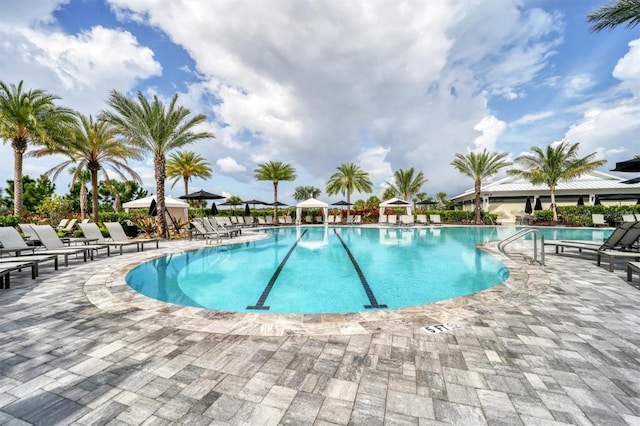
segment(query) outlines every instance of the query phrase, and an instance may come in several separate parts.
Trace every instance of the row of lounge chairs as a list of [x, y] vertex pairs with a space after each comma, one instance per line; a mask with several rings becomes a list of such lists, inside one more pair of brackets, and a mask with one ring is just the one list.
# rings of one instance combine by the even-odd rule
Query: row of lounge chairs
[[95, 223], [79, 223], [85, 238], [72, 238], [60, 239], [55, 229], [49, 225], [19, 224], [20, 229], [27, 239], [27, 242], [15, 227], [0, 227], [0, 284], [2, 288], [10, 288], [10, 272], [30, 268], [33, 280], [39, 275], [41, 263], [51, 262], [57, 271], [59, 264], [59, 258], [63, 260], [65, 266], [69, 266], [69, 257], [82, 258], [85, 263], [89, 259], [93, 260], [103, 249], [109, 257], [112, 247], [118, 248], [122, 256], [124, 247], [135, 246], [137, 251], [144, 250], [144, 245], [150, 243], [159, 248], [159, 239], [129, 239], [119, 222], [104, 222], [110, 236], [110, 240], [105, 238]]
[[399, 225], [404, 226], [412, 226], [416, 224], [421, 225], [441, 225], [442, 223], [439, 214], [433, 214], [429, 215], [429, 221], [425, 214], [419, 214], [414, 217], [413, 215], [400, 215], [399, 217], [396, 215], [380, 215], [379, 218], [378, 223], [393, 226]]
[[635, 261], [640, 261], [640, 248], [638, 245], [638, 239], [640, 239], [640, 221], [636, 222], [624, 222], [616, 228], [610, 236], [601, 243], [575, 240], [545, 240], [544, 245], [554, 247], [556, 253], [561, 253], [568, 249], [573, 249], [579, 252], [594, 252], [596, 255], [596, 262], [599, 267], [604, 258], [608, 258], [609, 262], [609, 271], [613, 272], [615, 267], [615, 260], [619, 258], [628, 259]]
[[242, 231], [241, 227], [232, 224], [228, 217], [212, 218], [202, 217], [204, 218], [193, 219], [191, 222], [192, 228], [190, 232], [191, 238], [200, 239], [204, 239], [207, 244], [212, 243], [214, 239], [218, 242], [223, 238], [232, 238], [240, 235]]

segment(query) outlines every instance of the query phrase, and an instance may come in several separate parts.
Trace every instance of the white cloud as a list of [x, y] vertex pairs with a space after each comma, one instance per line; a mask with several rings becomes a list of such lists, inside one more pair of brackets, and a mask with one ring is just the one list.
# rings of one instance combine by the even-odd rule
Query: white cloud
[[513, 126], [523, 125], [527, 125], [542, 120], [546, 119], [553, 116], [553, 112], [549, 111], [543, 111], [543, 112], [532, 114], [527, 114], [516, 120], [509, 124]]
[[633, 92], [635, 96], [640, 96], [640, 38], [629, 42], [629, 51], [624, 57], [619, 60], [614, 69], [612, 75], [616, 78], [623, 81], [623, 84]]
[[474, 128], [474, 130], [483, 133], [474, 140], [475, 150], [480, 151], [485, 149], [490, 152], [495, 151], [496, 142], [506, 128], [506, 123], [493, 116], [486, 116]]
[[237, 163], [233, 158], [229, 157], [225, 157], [217, 160], [216, 164], [221, 171], [227, 173], [233, 173], [242, 172], [246, 171], [246, 167]]
[[577, 96], [581, 94], [586, 90], [590, 88], [594, 85], [594, 82], [589, 74], [582, 74], [574, 75], [567, 78], [564, 87], [564, 91], [565, 95], [569, 97], [573, 97]]
[[378, 146], [371, 148], [363, 149], [357, 157], [357, 164], [364, 170], [369, 173], [371, 179], [373, 180], [384, 179], [393, 174], [393, 171], [389, 162], [385, 161], [386, 156], [391, 149], [379, 146]]

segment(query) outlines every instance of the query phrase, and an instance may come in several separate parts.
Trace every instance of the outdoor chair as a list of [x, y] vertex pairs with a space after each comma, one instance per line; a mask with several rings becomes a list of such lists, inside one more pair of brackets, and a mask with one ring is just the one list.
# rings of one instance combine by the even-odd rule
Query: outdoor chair
[[66, 219], [61, 219], [59, 223], [55, 228], [56, 230], [60, 230], [64, 228], [67, 224], [69, 220], [69, 219], [64, 218]]
[[321, 215], [319, 215], [315, 217], [315, 222], [318, 224], [322, 224], [323, 222], [323, 216]]
[[68, 235], [69, 234], [73, 234], [74, 228], [76, 226], [77, 220], [76, 218], [71, 218], [67, 223], [62, 229], [59, 229], [59, 231], [61, 231]]
[[260, 226], [266, 226], [266, 223], [265, 218], [260, 216], [260, 217], [257, 218], [258, 224]]
[[397, 224], [397, 215], [393, 214], [389, 215], [387, 215], [387, 224], [390, 226], [396, 226]]
[[140, 246], [140, 251], [144, 251], [144, 243], [155, 243], [157, 249], [159, 246], [159, 238], [147, 238], [143, 239], [139, 238], [132, 239], [127, 236], [125, 230], [119, 222], [103, 222], [104, 226], [106, 227], [110, 237], [115, 242], [137, 242]]
[[305, 222], [306, 224], [310, 224], [314, 223], [312, 221], [312, 217], [310, 215], [306, 215], [305, 218]]
[[8, 254], [12, 257], [0, 258], [0, 262], [7, 262], [19, 260], [27, 259], [36, 263], [36, 275], [39, 268], [39, 263], [49, 261], [53, 261], [55, 270], [58, 270], [58, 255], [64, 256], [65, 261], [65, 265], [68, 265], [68, 258], [69, 254], [67, 251], [47, 250], [41, 250], [36, 253], [36, 247], [32, 246], [28, 246], [15, 228], [8, 226], [0, 227], [0, 244], [3, 244], [0, 248], [0, 256]]
[[218, 242], [220, 239], [218, 232], [207, 230], [201, 222], [197, 220], [192, 220], [191, 223], [195, 229], [192, 233], [195, 239], [201, 238], [205, 239], [206, 244], [212, 243], [214, 237]]
[[361, 215], [355, 215], [353, 222], [354, 225], [358, 225], [362, 224], [362, 219]]
[[416, 218], [416, 223], [419, 224], [427, 224], [427, 219], [425, 214], [418, 214]]
[[636, 220], [636, 218], [634, 214], [633, 213], [631, 214], [622, 214], [622, 221], [625, 222], [635, 222]]
[[433, 225], [442, 225], [441, 219], [439, 214], [431, 214], [430, 216], [429, 214], [430, 224]]
[[400, 218], [400, 223], [405, 226], [413, 226], [415, 222], [414, 219], [413, 215], [401, 215]]
[[607, 222], [605, 221], [604, 216], [603, 214], [592, 214], [592, 220], [593, 226], [597, 227], [602, 226], [608, 226]]
[[388, 220], [387, 215], [383, 214], [380, 214], [378, 219], [378, 223], [381, 224], [387, 224], [388, 222]]
[[99, 228], [97, 224], [93, 223], [89, 223], [83, 224], [79, 224], [79, 225], [85, 237], [96, 241], [99, 245], [105, 245], [108, 247], [107, 254], [110, 255], [110, 247], [118, 247], [121, 256], [123, 253], [123, 248], [126, 246], [135, 246], [137, 251], [140, 251], [140, 244], [136, 240], [118, 241], [110, 241], [105, 238]]
[[48, 251], [55, 250], [63, 250], [77, 255], [82, 253], [84, 262], [86, 262], [88, 256], [92, 261], [94, 258], [94, 253], [102, 248], [106, 248], [106, 246], [91, 245], [84, 245], [71, 247], [65, 246], [62, 240], [58, 236], [55, 230], [49, 225], [35, 225], [23, 224], [20, 229], [31, 228], [36, 234], [38, 239]]
[[0, 262], [0, 289], [10, 289], [10, 273], [14, 271], [21, 271], [24, 269], [31, 268], [31, 275], [32, 279], [37, 279], [37, 271], [36, 267], [37, 263], [33, 261], [27, 259], [21, 260], [16, 259], [15, 261]]

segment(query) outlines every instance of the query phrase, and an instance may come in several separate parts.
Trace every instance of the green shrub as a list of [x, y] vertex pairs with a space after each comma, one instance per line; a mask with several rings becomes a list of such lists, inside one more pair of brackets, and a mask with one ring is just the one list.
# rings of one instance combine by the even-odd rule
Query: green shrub
[[0, 216], [0, 226], [16, 226], [23, 221], [21, 219], [19, 216], [10, 215], [7, 215], [5, 216]]

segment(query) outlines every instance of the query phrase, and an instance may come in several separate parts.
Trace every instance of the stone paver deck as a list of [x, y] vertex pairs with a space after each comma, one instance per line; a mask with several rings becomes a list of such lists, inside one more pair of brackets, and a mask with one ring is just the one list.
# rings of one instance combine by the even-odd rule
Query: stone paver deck
[[[509, 247], [510, 258], [497, 252], [493, 243], [486, 247], [507, 264], [512, 274], [505, 284], [469, 297], [406, 309], [347, 315], [272, 315], [223, 313], [164, 304], [139, 295], [123, 284], [124, 273], [139, 261], [204, 245], [200, 242], [161, 242], [161, 248], [99, 258], [86, 264], [79, 260], [55, 273], [45, 265], [38, 280], [31, 280], [28, 271], [12, 275], [12, 288], [0, 293], [0, 424], [110, 424], [220, 424], [243, 425], [311, 424], [316, 425], [448, 424], [561, 425], [565, 424], [640, 425], [640, 291], [624, 281], [625, 273], [620, 266], [615, 274], [595, 265], [594, 255], [581, 257], [548, 255], [546, 267], [528, 265], [517, 252], [527, 252], [526, 242]], [[461, 328], [433, 334], [422, 327], [454, 321]]]

